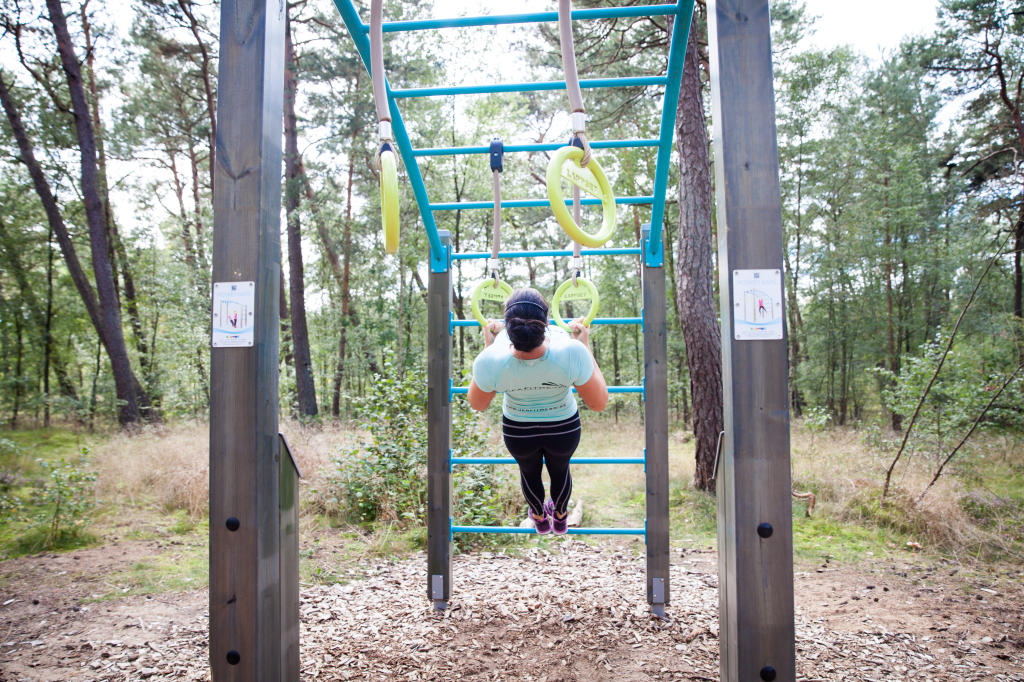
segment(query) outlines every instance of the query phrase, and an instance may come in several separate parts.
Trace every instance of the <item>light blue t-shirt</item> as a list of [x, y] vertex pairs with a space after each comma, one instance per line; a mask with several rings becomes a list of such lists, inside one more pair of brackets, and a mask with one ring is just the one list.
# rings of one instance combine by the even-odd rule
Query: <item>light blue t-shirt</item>
[[549, 327], [547, 334], [548, 347], [544, 355], [536, 359], [522, 360], [515, 357], [506, 331], [502, 330], [491, 345], [478, 355], [473, 364], [473, 379], [478, 387], [485, 392], [495, 391], [504, 393], [503, 412], [508, 418], [518, 421], [555, 421], [570, 418], [577, 412], [577, 404], [570, 387], [585, 384], [593, 373], [594, 361], [587, 347], [559, 329]]

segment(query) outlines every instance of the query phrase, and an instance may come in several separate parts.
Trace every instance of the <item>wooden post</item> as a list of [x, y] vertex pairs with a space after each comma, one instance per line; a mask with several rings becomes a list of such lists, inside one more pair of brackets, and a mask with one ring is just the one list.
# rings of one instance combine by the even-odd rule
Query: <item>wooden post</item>
[[280, 446], [279, 456], [280, 472], [279, 503], [280, 556], [281, 632], [281, 680], [297, 680], [300, 666], [299, 631], [300, 580], [299, 575], [299, 481], [301, 474], [284, 434], [279, 434]]
[[[450, 257], [443, 272], [431, 271], [428, 281], [428, 328], [427, 332], [428, 370], [428, 558], [427, 594], [438, 610], [446, 609], [451, 593], [451, 561], [452, 557], [450, 537], [451, 495], [450, 455], [451, 439], [451, 348], [450, 315], [452, 291]], [[439, 229], [439, 235], [446, 251], [450, 254], [450, 233]]]
[[[669, 492], [668, 449], [667, 349], [666, 340], [666, 290], [664, 266], [649, 267], [643, 257], [642, 289], [643, 293], [645, 452], [646, 497], [647, 599], [654, 614], [663, 617], [665, 613], [665, 605], [669, 603], [669, 573], [670, 565], [668, 496]], [[642, 234], [642, 242], [646, 250], [651, 227], [645, 224]]]
[[283, 672], [282, 640], [290, 632], [297, 634], [297, 623], [282, 624], [280, 544], [280, 449], [278, 435], [278, 303], [280, 264], [281, 161], [285, 5], [265, 0], [222, 0], [221, 9], [214, 207], [213, 280], [224, 283], [255, 282], [251, 347], [214, 347], [211, 352], [210, 462], [210, 662], [213, 680], [298, 680], [298, 667]]
[[782, 236], [770, 36], [769, 0], [710, 0], [708, 7], [714, 132], [721, 304], [725, 432], [718, 476], [721, 680], [795, 680], [791, 491], [789, 449], [788, 375], [782, 292]]

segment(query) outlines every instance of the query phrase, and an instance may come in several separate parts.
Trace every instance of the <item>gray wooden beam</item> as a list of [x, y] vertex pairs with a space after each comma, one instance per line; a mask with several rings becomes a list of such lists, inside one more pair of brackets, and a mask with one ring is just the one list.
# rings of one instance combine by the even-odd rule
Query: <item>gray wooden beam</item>
[[284, 435], [279, 433], [280, 448], [279, 455], [280, 474], [279, 501], [279, 520], [280, 542], [279, 551], [281, 610], [281, 680], [297, 680], [300, 667], [300, 640], [299, 619], [300, 591], [299, 560], [299, 481], [301, 475], [290, 447]]
[[[760, 270], [767, 277], [782, 269], [782, 236], [768, 0], [711, 0], [708, 4], [720, 276], [725, 431], [718, 475], [721, 680], [795, 680], [792, 538], [787, 352], [785, 339], [737, 340], [735, 334], [741, 320], [734, 317], [735, 305], [744, 293], [732, 290], [735, 270]], [[778, 329], [783, 332], [784, 315], [779, 300]], [[781, 284], [774, 296], [781, 298]]]
[[[428, 369], [428, 558], [427, 594], [437, 609], [445, 609], [451, 594], [451, 568], [452, 552], [450, 538], [451, 499], [452, 493], [450, 469], [451, 425], [451, 402], [450, 391], [451, 369], [451, 348], [450, 315], [452, 295], [452, 283], [449, 255], [449, 267], [443, 272], [430, 272], [428, 280], [428, 324], [427, 335]], [[449, 254], [451, 241], [449, 231], [439, 230], [442, 243]]]
[[[664, 267], [649, 267], [644, 260], [642, 280], [644, 341], [644, 385], [646, 505], [647, 598], [655, 615], [664, 616], [665, 605], [669, 603], [669, 572], [670, 568], [669, 527], [668, 406], [667, 388], [666, 287]], [[643, 232], [643, 243], [645, 250], [651, 226], [645, 225]]]
[[280, 269], [281, 155], [285, 4], [266, 0], [223, 0], [221, 6], [214, 206], [213, 278], [215, 282], [255, 281], [254, 346], [211, 349], [210, 468], [210, 662], [213, 680], [261, 680], [298, 679], [298, 668], [282, 677], [282, 629], [282, 619], [280, 557], [278, 402], [278, 293]]

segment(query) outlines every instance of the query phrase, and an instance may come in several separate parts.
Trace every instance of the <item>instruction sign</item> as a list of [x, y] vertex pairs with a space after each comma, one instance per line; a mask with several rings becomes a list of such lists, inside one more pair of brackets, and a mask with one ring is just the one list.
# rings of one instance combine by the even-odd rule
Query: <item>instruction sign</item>
[[782, 282], [780, 269], [766, 269], [764, 270], [733, 270], [733, 302], [734, 340], [783, 340], [783, 325]]
[[250, 347], [254, 345], [254, 325], [255, 287], [253, 281], [242, 281], [238, 282], [214, 282], [213, 293], [212, 320], [212, 347]]

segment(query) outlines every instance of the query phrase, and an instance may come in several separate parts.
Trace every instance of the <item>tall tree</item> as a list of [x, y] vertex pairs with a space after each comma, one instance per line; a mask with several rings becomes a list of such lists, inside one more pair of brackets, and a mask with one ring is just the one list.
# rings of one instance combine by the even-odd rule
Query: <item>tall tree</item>
[[685, 340], [692, 401], [696, 467], [694, 477], [694, 486], [703, 490], [714, 490], [714, 464], [719, 434], [723, 430], [721, 356], [721, 340], [712, 287], [713, 278], [710, 162], [699, 54], [698, 23], [696, 13], [689, 34], [677, 112], [676, 134], [680, 161], [679, 178], [679, 230], [675, 248], [676, 305]]
[[[124, 396], [119, 411], [119, 420], [123, 426], [138, 421], [140, 415], [137, 397], [143, 390], [131, 369], [121, 329], [105, 232], [102, 222], [102, 208], [96, 192], [92, 191], [92, 218], [97, 222], [90, 224], [90, 243], [93, 247], [94, 272], [98, 281], [106, 274], [105, 295], [97, 296], [81, 264], [56, 199], [40, 164], [37, 160], [19, 109], [2, 72], [0, 72], [0, 99], [19, 150], [19, 161], [25, 165], [32, 179], [34, 188], [41, 201], [49, 223], [56, 236], [69, 271], [114, 370], [115, 384], [119, 400]], [[88, 150], [92, 150], [92, 189], [96, 189], [95, 148], [87, 145], [81, 155], [83, 168], [88, 168]], [[90, 123], [79, 76], [78, 90], [84, 116], [76, 116], [76, 124], [87, 127]], [[88, 169], [82, 175], [89, 176]]]
[[284, 122], [285, 150], [286, 198], [291, 334], [299, 414], [303, 417], [313, 417], [318, 413], [305, 307], [305, 281], [303, 268], [301, 222], [299, 210], [301, 193], [301, 161], [298, 150], [298, 135], [295, 105], [297, 90], [297, 56], [295, 50], [291, 18], [293, 6], [289, 4], [286, 11], [285, 44]]
[[87, 223], [89, 227], [92, 263], [100, 307], [100, 317], [103, 330], [102, 338], [110, 360], [120, 405], [119, 420], [123, 426], [140, 420], [140, 398], [146, 401], [145, 395], [132, 371], [121, 324], [120, 308], [115, 289], [107, 222], [102, 199], [95, 138], [91, 113], [86, 97], [80, 64], [76, 56], [63, 9], [60, 0], [47, 0], [47, 10], [56, 40], [58, 52], [67, 83], [74, 114], [75, 131], [78, 142], [81, 164], [81, 188]]
[[948, 98], [967, 98], [962, 120], [966, 133], [960, 150], [963, 160], [961, 172], [969, 177], [976, 191], [986, 195], [986, 213], [997, 216], [1008, 215], [1007, 227], [1013, 234], [1012, 262], [1013, 280], [1012, 313], [1017, 321], [1018, 354], [1024, 354], [1024, 292], [1022, 288], [1022, 255], [1024, 248], [1024, 87], [1024, 4], [1019, 0], [940, 0], [938, 29], [934, 36], [911, 45], [925, 66], [941, 77], [940, 84], [947, 84]]

